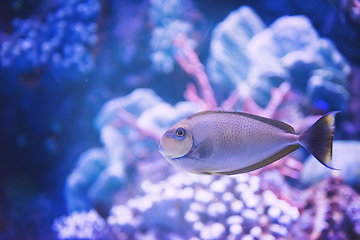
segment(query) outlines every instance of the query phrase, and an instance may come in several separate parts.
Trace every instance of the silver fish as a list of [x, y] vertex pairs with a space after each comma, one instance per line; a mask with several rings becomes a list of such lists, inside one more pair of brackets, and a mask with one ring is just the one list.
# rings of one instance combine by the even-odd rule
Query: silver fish
[[190, 116], [176, 124], [164, 133], [160, 142], [159, 149], [162, 155], [172, 164], [188, 172], [200, 174], [216, 174], [229, 175], [242, 173], [252, 171], [265, 166], [283, 157], [296, 150], [301, 145], [307, 149], [325, 166], [333, 169], [331, 164], [335, 117], [337, 111], [331, 112], [323, 116], [306, 131], [297, 135], [291, 126], [283, 122], [250, 114], [239, 112], [211, 111], [204, 111]]

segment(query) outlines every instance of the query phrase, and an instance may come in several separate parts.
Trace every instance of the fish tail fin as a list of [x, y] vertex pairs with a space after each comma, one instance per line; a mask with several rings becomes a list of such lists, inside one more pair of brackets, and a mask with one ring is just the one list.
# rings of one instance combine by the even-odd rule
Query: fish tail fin
[[301, 145], [308, 149], [311, 154], [321, 163], [328, 168], [338, 170], [332, 167], [332, 153], [333, 139], [335, 127], [335, 115], [340, 111], [335, 111], [327, 113], [323, 116], [316, 122], [306, 131], [300, 134], [299, 141]]

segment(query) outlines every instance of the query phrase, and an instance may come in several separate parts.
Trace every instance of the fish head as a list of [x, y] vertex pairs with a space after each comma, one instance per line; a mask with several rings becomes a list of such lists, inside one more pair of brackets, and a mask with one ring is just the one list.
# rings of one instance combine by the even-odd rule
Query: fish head
[[164, 133], [160, 141], [159, 150], [162, 155], [168, 160], [171, 160], [175, 158], [179, 158], [184, 156], [189, 152], [193, 145], [193, 136], [186, 125], [180, 124], [176, 124]]

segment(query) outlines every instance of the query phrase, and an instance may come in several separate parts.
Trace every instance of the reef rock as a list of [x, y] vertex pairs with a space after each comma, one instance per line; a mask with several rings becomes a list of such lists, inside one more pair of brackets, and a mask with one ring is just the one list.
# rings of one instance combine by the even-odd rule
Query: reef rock
[[207, 64], [207, 71], [208, 73], [217, 95], [234, 89], [238, 84], [246, 79], [250, 65], [250, 62], [246, 52], [246, 49], [250, 40], [258, 33], [265, 29], [265, 25], [260, 18], [250, 7], [244, 6], [232, 12], [221, 22], [214, 28], [212, 35], [212, 39], [210, 43], [210, 52]]
[[[346, 88], [350, 67], [331, 41], [327, 39], [320, 38], [307, 17], [303, 16], [284, 16], [278, 19], [266, 29], [261, 20], [249, 7], [245, 6], [233, 12], [215, 27], [210, 49], [210, 54], [207, 66], [212, 85], [221, 86], [216, 88], [221, 97], [228, 96], [242, 82], [249, 86], [251, 96], [259, 106], [265, 107], [270, 99], [271, 89], [278, 86], [286, 80], [292, 84], [292, 90], [301, 93], [314, 107], [324, 111], [335, 110], [346, 110], [349, 94]], [[336, 96], [336, 101], [328, 96]], [[232, 30], [231, 35], [228, 29]]]

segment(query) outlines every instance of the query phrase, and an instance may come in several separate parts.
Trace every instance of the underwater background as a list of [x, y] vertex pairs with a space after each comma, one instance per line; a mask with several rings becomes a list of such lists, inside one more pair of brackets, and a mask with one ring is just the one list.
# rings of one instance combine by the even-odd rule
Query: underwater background
[[[260, 0], [256, 1], [186, 0], [145, 0], [123, 1], [101, 0], [3, 0], [0, 4], [0, 239], [281, 239], [360, 239], [360, 2], [356, 0]], [[301, 149], [266, 167], [250, 173], [228, 176], [209, 176], [189, 174], [176, 169], [158, 153], [159, 138], [168, 128], [182, 119], [201, 110], [243, 111], [283, 121], [294, 127], [297, 133], [304, 131], [322, 115], [330, 111], [338, 111], [333, 149], [333, 165], [342, 171], [331, 170], [318, 163], [306, 150]]]

